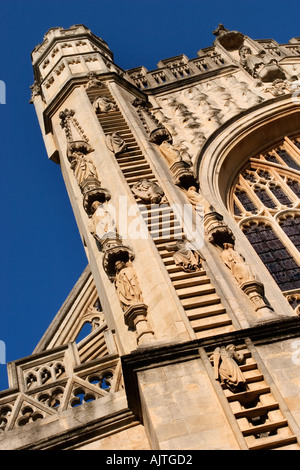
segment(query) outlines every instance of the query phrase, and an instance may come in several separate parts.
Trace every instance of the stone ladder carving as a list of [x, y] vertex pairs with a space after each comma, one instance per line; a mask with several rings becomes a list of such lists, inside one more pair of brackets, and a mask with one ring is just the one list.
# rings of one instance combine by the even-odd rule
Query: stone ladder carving
[[[180, 266], [176, 266], [171, 253], [166, 250], [165, 245], [183, 237], [183, 229], [166, 200], [161, 204], [156, 206], [145, 204], [140, 207], [141, 214], [144, 219], [150, 234], [166, 267], [176, 292], [198, 338], [211, 336], [235, 330], [231, 320], [204, 269], [200, 272], [194, 273], [185, 273]], [[106, 135], [116, 132], [123, 139], [126, 146], [126, 151], [115, 155], [117, 161], [130, 188], [144, 178], [157, 183], [156, 177], [138, 145], [127, 123], [119, 110], [115, 109], [107, 113], [101, 113], [97, 114], [100, 125]], [[107, 87], [96, 90], [86, 90], [91, 103], [103, 92], [113, 102], [113, 98]], [[136, 202], [140, 202], [139, 197]]]
[[[230, 345], [243, 360], [241, 364], [236, 364], [246, 382], [246, 386], [238, 390], [231, 390], [226, 383], [220, 382], [220, 385], [227, 400], [231, 411], [245, 440], [245, 442], [249, 450], [270, 450], [274, 449], [287, 450], [299, 450], [300, 448], [297, 438], [293, 433], [285, 416], [274, 396], [270, 387], [266, 379], [261, 372], [250, 350], [244, 342], [235, 346]], [[214, 351], [206, 351], [213, 368], [215, 368], [214, 362], [216, 356]], [[215, 380], [219, 380], [215, 376]]]

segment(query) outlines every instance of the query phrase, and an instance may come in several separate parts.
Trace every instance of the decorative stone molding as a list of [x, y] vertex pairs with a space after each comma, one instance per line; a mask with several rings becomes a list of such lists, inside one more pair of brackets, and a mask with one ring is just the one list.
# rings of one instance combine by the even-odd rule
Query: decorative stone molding
[[140, 346], [147, 343], [151, 342], [155, 339], [155, 335], [154, 331], [150, 329], [147, 319], [147, 313], [148, 307], [144, 304], [137, 304], [131, 306], [124, 312], [124, 316], [125, 324], [130, 328], [136, 331], [137, 339], [137, 344]]
[[74, 343], [41, 354], [33, 355], [28, 358], [22, 359], [13, 363], [12, 373], [14, 377], [15, 388], [1, 394], [0, 403], [0, 428], [2, 432], [8, 432], [28, 425], [39, 420], [51, 418], [51, 422], [61, 419], [61, 413], [76, 406], [107, 397], [111, 393], [122, 390], [122, 381], [119, 357], [111, 354], [87, 364], [79, 364], [77, 347]]

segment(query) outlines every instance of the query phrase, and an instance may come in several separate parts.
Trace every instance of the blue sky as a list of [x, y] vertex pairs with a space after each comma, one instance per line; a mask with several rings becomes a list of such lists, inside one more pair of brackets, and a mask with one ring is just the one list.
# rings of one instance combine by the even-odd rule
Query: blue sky
[[[6, 84], [6, 104], [0, 105], [1, 185], [1, 287], [0, 340], [5, 342], [7, 362], [30, 355], [87, 264], [85, 255], [58, 166], [48, 161], [33, 105], [29, 104], [30, 90], [33, 80], [30, 54], [34, 47], [43, 41], [44, 34], [52, 27], [69, 27], [75, 24], [84, 24], [96, 35], [103, 38], [114, 53], [115, 62], [125, 70], [142, 65], [150, 70], [155, 69], [159, 60], [184, 53], [190, 58], [196, 57], [199, 49], [212, 45], [214, 38], [212, 32], [221, 21], [227, 28], [240, 31], [254, 39], [274, 38], [280, 43], [288, 42], [291, 37], [300, 36], [299, 17], [299, 0], [273, 0], [244, 2], [232, 0], [223, 1], [189, 0], [97, 0], [52, 0], [48, 2], [37, 0], [0, 0], [0, 48], [1, 66], [0, 79]], [[0, 391], [8, 387], [6, 365], [0, 365]]]

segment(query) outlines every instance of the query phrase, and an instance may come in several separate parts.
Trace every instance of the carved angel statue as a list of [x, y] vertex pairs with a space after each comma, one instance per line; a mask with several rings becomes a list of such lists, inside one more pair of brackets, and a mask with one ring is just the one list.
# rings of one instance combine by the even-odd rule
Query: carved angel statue
[[96, 113], [105, 113], [117, 109], [117, 107], [114, 103], [109, 97], [103, 96], [98, 96], [93, 103], [93, 108], [95, 109]]
[[71, 167], [73, 171], [79, 185], [89, 177], [92, 176], [98, 178], [97, 172], [94, 164], [91, 158], [79, 151], [75, 151], [72, 155], [70, 159], [71, 163]]
[[231, 271], [233, 275], [239, 284], [240, 286], [246, 282], [255, 280], [255, 276], [252, 271], [249, 265], [245, 261], [241, 255], [235, 251], [233, 245], [229, 243], [224, 243], [223, 248], [224, 248], [222, 253], [221, 258], [225, 264]]
[[127, 150], [126, 144], [124, 141], [117, 132], [113, 132], [113, 133], [106, 136], [106, 144], [109, 150], [115, 154], [116, 155], [117, 155]]
[[99, 241], [104, 240], [102, 239], [109, 235], [111, 238], [116, 235], [116, 227], [115, 222], [107, 206], [107, 203], [102, 203], [98, 201], [94, 201], [91, 206], [91, 210], [92, 214], [89, 223], [89, 229], [93, 236]]
[[244, 356], [236, 352], [236, 348], [232, 343], [226, 347], [219, 347], [215, 349], [213, 356], [214, 371], [215, 379], [226, 385], [233, 392], [238, 392], [247, 389], [247, 383], [245, 378], [239, 366], [244, 361]]
[[205, 259], [199, 250], [195, 248], [193, 244], [187, 240], [177, 240], [175, 244], [167, 244], [165, 247], [167, 251], [174, 251], [173, 258], [177, 266], [181, 266], [184, 271], [189, 272], [193, 272], [198, 271], [202, 269], [202, 260], [205, 261]]
[[143, 299], [142, 294], [136, 274], [130, 262], [125, 263], [124, 261], [118, 261], [115, 263], [116, 273], [114, 282], [117, 293], [122, 307], [125, 312], [130, 306], [143, 303]]
[[138, 197], [146, 204], [157, 204], [165, 200], [164, 192], [157, 183], [147, 179], [142, 179], [135, 183], [132, 187], [132, 192]]

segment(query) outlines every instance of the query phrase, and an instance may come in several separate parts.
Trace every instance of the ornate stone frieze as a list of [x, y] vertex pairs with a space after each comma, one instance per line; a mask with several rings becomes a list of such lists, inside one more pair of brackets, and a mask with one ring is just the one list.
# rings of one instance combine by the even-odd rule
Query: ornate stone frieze
[[295, 80], [285, 79], [280, 78], [275, 80], [274, 80], [272, 84], [270, 86], [266, 87], [264, 91], [272, 93], [275, 96], [280, 96], [285, 94], [286, 93], [292, 93], [300, 90], [300, 84], [299, 80]]

